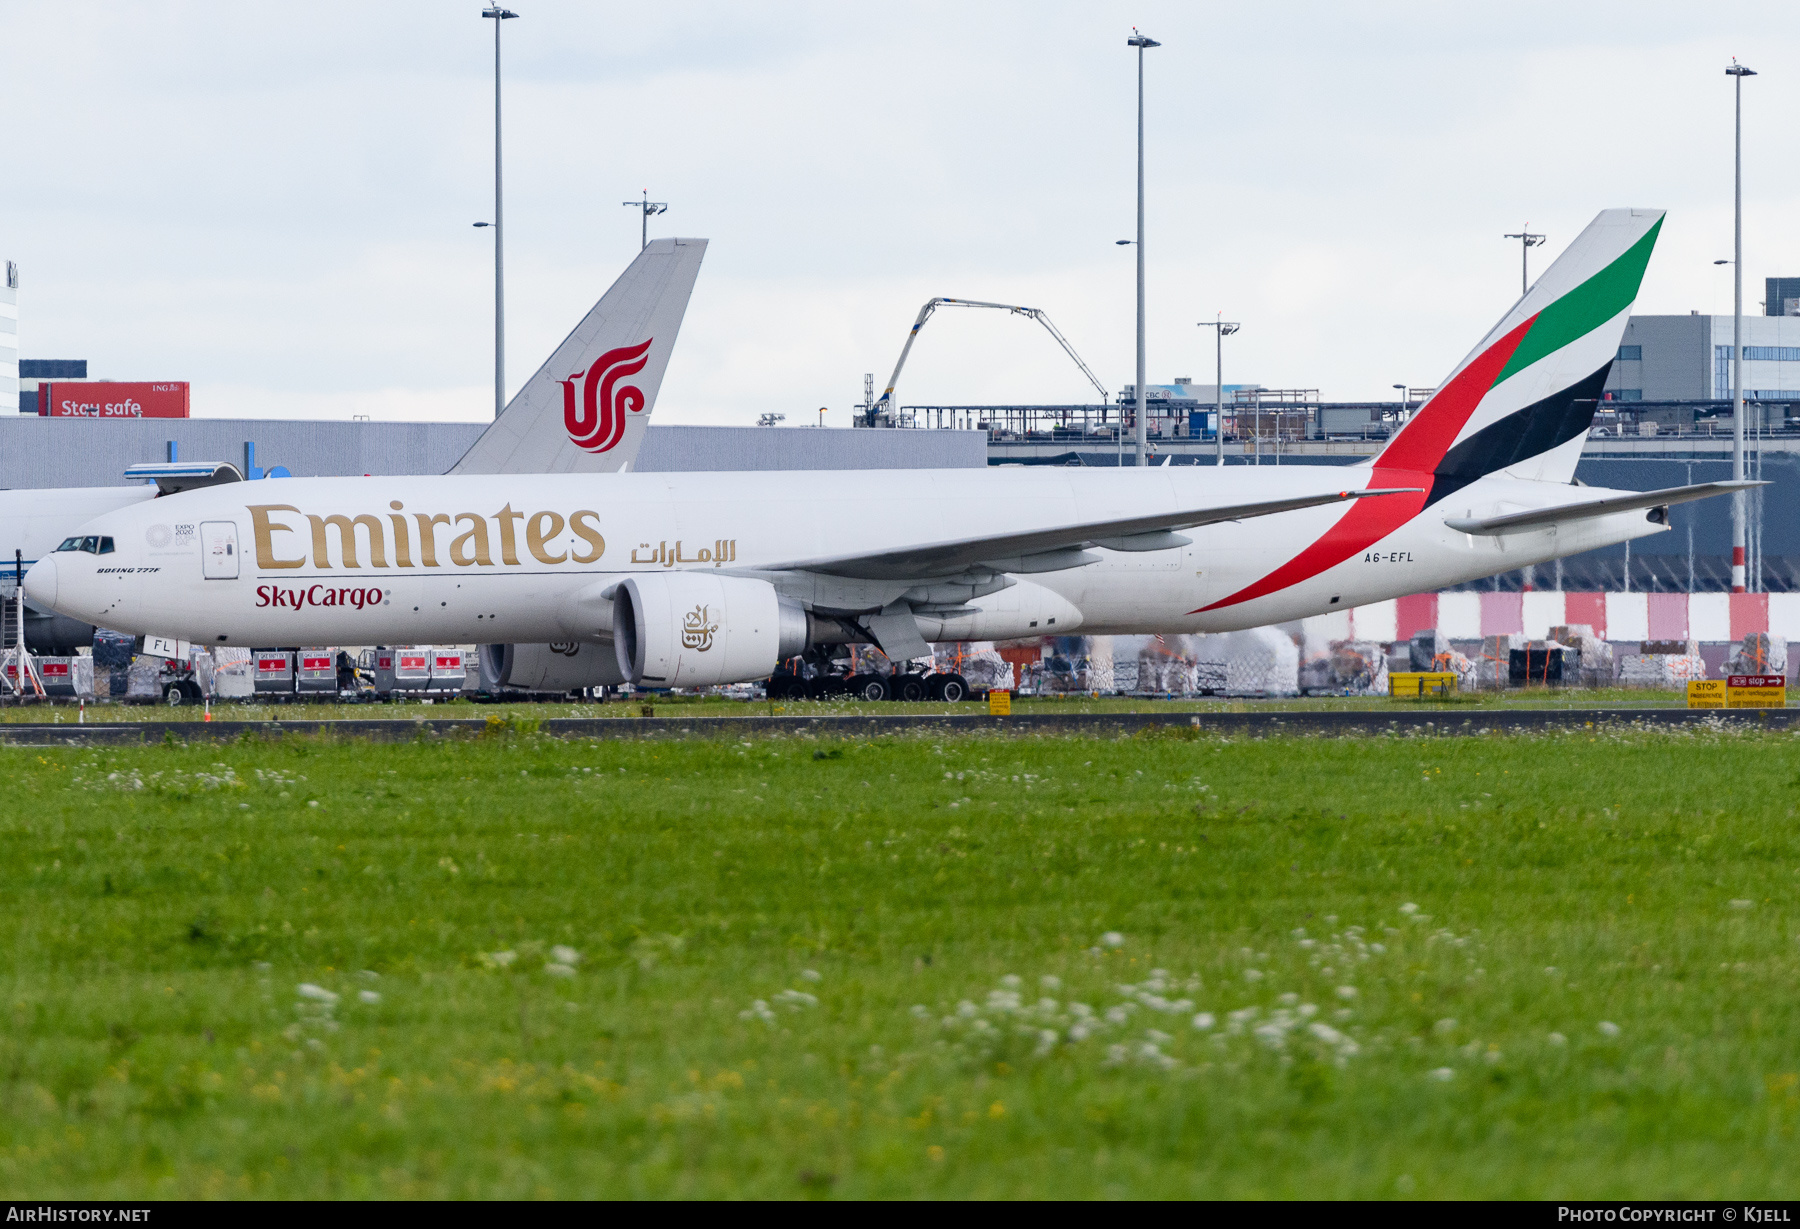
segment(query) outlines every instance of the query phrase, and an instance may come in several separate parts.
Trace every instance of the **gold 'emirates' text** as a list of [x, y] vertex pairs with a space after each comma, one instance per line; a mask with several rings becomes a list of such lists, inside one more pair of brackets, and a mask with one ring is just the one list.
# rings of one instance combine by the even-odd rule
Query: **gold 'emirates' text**
[[[491, 549], [497, 538], [501, 564], [518, 567], [520, 539], [533, 560], [546, 565], [596, 563], [606, 551], [595, 510], [577, 510], [566, 518], [556, 511], [515, 512], [509, 504], [487, 517], [465, 511], [454, 515], [418, 513], [407, 515], [397, 499], [385, 519], [372, 514], [319, 516], [305, 513], [293, 505], [249, 505], [259, 569], [331, 568], [334, 535], [341, 567], [361, 569], [365, 557], [372, 568], [444, 566], [439, 542], [445, 543], [448, 562], [455, 566], [496, 566]], [[561, 550], [558, 541], [566, 528], [582, 545]], [[293, 522], [275, 517], [282, 512], [295, 514]], [[298, 541], [276, 538], [280, 534], [292, 534]], [[489, 521], [494, 522], [498, 531], [490, 537]], [[285, 551], [299, 551], [299, 557], [285, 557]]]

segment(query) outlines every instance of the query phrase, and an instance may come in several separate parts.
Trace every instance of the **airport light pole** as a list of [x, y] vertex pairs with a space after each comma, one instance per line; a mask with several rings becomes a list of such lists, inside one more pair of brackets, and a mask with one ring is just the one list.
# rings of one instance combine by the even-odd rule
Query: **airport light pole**
[[[1732, 361], [1734, 423], [1733, 428], [1733, 480], [1741, 482], [1745, 479], [1744, 406], [1742, 380], [1743, 339], [1742, 286], [1742, 131], [1741, 86], [1745, 77], [1758, 74], [1734, 60], [1725, 73], [1734, 78], [1734, 306]], [[1731, 592], [1746, 592], [1746, 496], [1741, 489], [1732, 494], [1732, 539]]]
[[1144, 151], [1144, 51], [1162, 44], [1139, 33], [1134, 26], [1134, 34], [1127, 44], [1138, 49], [1137, 156], [1136, 305], [1136, 339], [1135, 392], [1137, 411], [1134, 437], [1136, 466], [1142, 467], [1147, 464], [1147, 432], [1144, 238], [1145, 234]]
[[1235, 322], [1222, 322], [1222, 317], [1214, 322], [1199, 322], [1197, 327], [1213, 327], [1216, 331], [1215, 416], [1216, 466], [1223, 466], [1225, 462], [1223, 421], [1222, 380], [1222, 340], [1224, 336], [1235, 334], [1242, 326]]
[[1522, 297], [1529, 291], [1528, 266], [1528, 255], [1530, 248], [1544, 243], [1547, 237], [1543, 234], [1529, 232], [1529, 223], [1522, 232], [1503, 235], [1504, 238], [1520, 240], [1522, 245], [1521, 262], [1521, 293]]
[[648, 217], [667, 212], [669, 205], [664, 202], [649, 202], [647, 198], [647, 188], [643, 192], [643, 199], [638, 202], [628, 201], [622, 202], [622, 206], [638, 208], [642, 211], [641, 236], [641, 251], [647, 248], [647, 223]]
[[495, 418], [500, 417], [505, 405], [504, 279], [503, 272], [503, 189], [502, 166], [501, 83], [501, 30], [504, 20], [517, 18], [518, 14], [497, 5], [491, 5], [482, 12], [483, 19], [494, 19], [495, 51], [494, 83], [495, 87], [495, 204], [493, 217], [495, 264], [495, 373], [494, 378]]

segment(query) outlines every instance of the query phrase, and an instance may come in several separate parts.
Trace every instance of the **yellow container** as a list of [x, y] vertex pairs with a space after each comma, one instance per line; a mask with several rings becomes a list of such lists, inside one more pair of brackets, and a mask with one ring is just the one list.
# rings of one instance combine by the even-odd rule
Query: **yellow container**
[[1003, 690], [990, 690], [987, 695], [988, 707], [988, 714], [994, 716], [1010, 716], [1012, 692]]
[[1459, 676], [1453, 672], [1389, 672], [1390, 696], [1396, 698], [1424, 698], [1443, 697], [1456, 694]]
[[1687, 707], [1692, 708], [1727, 708], [1727, 689], [1725, 680], [1720, 680], [1694, 680], [1687, 683]]

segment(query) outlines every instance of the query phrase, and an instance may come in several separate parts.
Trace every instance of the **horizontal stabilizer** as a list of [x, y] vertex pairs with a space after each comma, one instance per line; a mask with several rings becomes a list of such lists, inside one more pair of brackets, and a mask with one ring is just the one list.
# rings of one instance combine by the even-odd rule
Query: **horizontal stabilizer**
[[1446, 518], [1444, 522], [1452, 530], [1473, 535], [1492, 536], [1541, 528], [1552, 525], [1642, 509], [1661, 508], [1769, 484], [1761, 481], [1719, 481], [1641, 493], [1486, 518]]
[[[976, 565], [1004, 561], [1015, 565], [1021, 558], [1059, 551], [1068, 553], [1071, 567], [1098, 559], [1079, 557], [1082, 546], [1143, 534], [1170, 532], [1169, 548], [1178, 545], [1174, 531], [1373, 497], [1420, 493], [1419, 487], [1336, 492], [1254, 503], [1159, 513], [1150, 515], [932, 543], [864, 554], [837, 556], [773, 564], [762, 570], [810, 571], [843, 577], [866, 579], [909, 579], [948, 575]], [[1044, 570], [1003, 565], [997, 571]]]

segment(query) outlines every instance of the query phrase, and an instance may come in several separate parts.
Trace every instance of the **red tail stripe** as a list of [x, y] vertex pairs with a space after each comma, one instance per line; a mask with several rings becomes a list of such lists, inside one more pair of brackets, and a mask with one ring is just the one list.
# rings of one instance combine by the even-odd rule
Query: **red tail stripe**
[[1315, 576], [1394, 532], [1424, 508], [1432, 482], [1432, 473], [1500, 374], [1533, 323], [1533, 315], [1468, 364], [1420, 410], [1378, 457], [1370, 479], [1372, 488], [1421, 487], [1420, 493], [1358, 500], [1322, 536], [1276, 570], [1230, 596], [1189, 613], [1196, 614], [1253, 600]]

